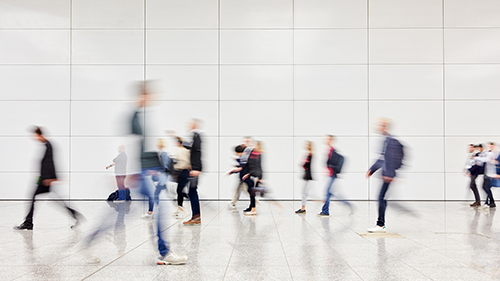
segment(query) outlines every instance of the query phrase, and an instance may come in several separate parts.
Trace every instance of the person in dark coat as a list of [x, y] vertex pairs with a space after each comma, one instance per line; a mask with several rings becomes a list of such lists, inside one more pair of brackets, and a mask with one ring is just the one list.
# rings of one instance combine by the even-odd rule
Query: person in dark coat
[[[24, 222], [20, 225], [13, 228], [19, 230], [32, 230], [34, 226], [33, 221], [34, 210], [36, 198], [39, 194], [49, 193], [51, 190], [51, 184], [58, 180], [54, 163], [53, 156], [53, 151], [52, 144], [43, 136], [42, 129], [36, 126], [33, 132], [35, 135], [36, 140], [44, 144], [46, 148], [44, 155], [41, 161], [40, 174], [36, 189], [32, 197], [30, 209], [26, 217]], [[71, 227], [73, 227], [81, 223], [84, 218], [81, 214], [68, 206], [62, 201], [58, 201], [64, 208], [68, 210], [72, 218], [76, 220], [76, 224]]]

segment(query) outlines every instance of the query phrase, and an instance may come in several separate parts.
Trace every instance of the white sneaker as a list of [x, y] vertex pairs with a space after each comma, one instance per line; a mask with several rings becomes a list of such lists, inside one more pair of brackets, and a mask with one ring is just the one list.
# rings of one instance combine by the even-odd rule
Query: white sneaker
[[377, 225], [377, 226], [369, 228], [366, 230], [370, 233], [386, 233], [386, 228], [387, 227], [383, 226], [382, 227]]
[[140, 217], [143, 219], [152, 219], [153, 218], [153, 214], [146, 213], [146, 214]]
[[257, 213], [254, 211], [250, 211], [249, 212], [245, 212], [243, 213], [247, 216], [255, 216]]
[[159, 257], [157, 263], [159, 265], [165, 265], [172, 264], [174, 265], [183, 264], [188, 260], [187, 256], [180, 256], [171, 251], [167, 254], [167, 255]]
[[229, 210], [230, 209], [234, 209], [232, 210], [236, 209], [236, 207], [234, 203], [233, 205], [232, 203], [228, 205]]
[[97, 257], [88, 257], [86, 261], [88, 265], [89, 264], [98, 264], [102, 261]]
[[485, 204], [483, 206], [484, 209], [488, 209], [491, 207], [489, 205]]

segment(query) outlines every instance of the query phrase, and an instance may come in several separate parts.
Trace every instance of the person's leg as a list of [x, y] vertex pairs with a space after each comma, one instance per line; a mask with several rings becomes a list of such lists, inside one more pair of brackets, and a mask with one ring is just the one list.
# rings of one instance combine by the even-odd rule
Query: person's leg
[[184, 191], [184, 188], [188, 183], [189, 182], [188, 177], [189, 172], [188, 170], [184, 170], [179, 174], [178, 178], [177, 193], [177, 202], [178, 206], [182, 207], [185, 195], [183, 189]]
[[302, 208], [300, 209], [305, 210], [306, 202], [307, 202], [308, 186], [308, 182], [310, 181], [306, 180], [305, 180], [302, 192]]
[[157, 231], [157, 236], [158, 240], [157, 242], [160, 255], [163, 256], [167, 255], [170, 250], [170, 246], [166, 238], [166, 229], [164, 229], [164, 224], [168, 224], [167, 219], [169, 218], [165, 214], [167, 205], [159, 200], [159, 196], [162, 189], [166, 189], [167, 178], [167, 174], [160, 170], [159, 181], [155, 191], [154, 198], [155, 198], [156, 210], [154, 218], [156, 223]]
[[471, 175], [470, 188], [471, 189], [473, 193], [475, 198], [475, 202], [480, 205], [480, 196], [478, 191], [476, 182], [477, 176], [478, 175]]
[[126, 199], [126, 191], [124, 183], [125, 181], [126, 176], [121, 176], [117, 175], [116, 178], [118, 190], [118, 200], [125, 201]]
[[325, 202], [322, 208], [322, 213], [325, 214], [329, 215], [329, 209], [331, 193], [331, 189], [335, 178], [334, 176], [331, 176], [328, 181], [326, 191], [326, 195]]
[[190, 179], [190, 184], [189, 193], [188, 195], [191, 203], [192, 215], [192, 219], [199, 218], [200, 216], [200, 206], [198, 194], [197, 189], [198, 181], [198, 177], [195, 177]]
[[50, 188], [46, 186], [45, 186], [41, 183], [40, 183], [34, 193], [32, 197], [31, 205], [28, 213], [23, 224], [30, 226], [34, 225], [33, 224], [34, 206], [35, 206], [36, 196], [40, 194], [49, 192]]
[[377, 225], [383, 227], [381, 226], [385, 226], [385, 214], [387, 203], [385, 199], [385, 195], [389, 187], [390, 182], [384, 182], [381, 188], [378, 199], [379, 207], [379, 216], [377, 220]]
[[252, 210], [250, 209], [255, 208], [256, 204], [254, 188], [254, 181], [250, 179], [250, 177], [246, 179], [245, 182], [247, 185], [247, 190], [249, 194], [250, 200], [250, 204], [248, 209], [246, 210]]
[[485, 204], [490, 205], [494, 204], [494, 201], [491, 190], [491, 178], [485, 175], [484, 174], [483, 186], [483, 190], [486, 192], [487, 196], [485, 203]]
[[233, 199], [230, 204], [232, 205], [236, 205], [237, 201], [238, 201], [241, 194], [241, 190], [243, 183], [242, 181], [239, 181], [237, 187], [235, 191], [235, 195], [234, 195]]

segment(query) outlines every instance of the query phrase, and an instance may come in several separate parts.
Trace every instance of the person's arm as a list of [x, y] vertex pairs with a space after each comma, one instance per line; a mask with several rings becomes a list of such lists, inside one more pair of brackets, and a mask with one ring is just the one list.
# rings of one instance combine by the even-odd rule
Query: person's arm
[[108, 169], [116, 165], [114, 162], [113, 163], [107, 166], [106, 165], [106, 169]]

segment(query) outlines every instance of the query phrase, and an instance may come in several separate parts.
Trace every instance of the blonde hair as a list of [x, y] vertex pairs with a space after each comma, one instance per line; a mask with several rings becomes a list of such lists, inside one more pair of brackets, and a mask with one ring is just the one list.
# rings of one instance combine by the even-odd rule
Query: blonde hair
[[313, 145], [312, 141], [307, 141], [308, 146], [308, 150], [311, 155], [313, 154]]
[[165, 147], [163, 139], [161, 139], [161, 138], [157, 140], [157, 145], [161, 147], [162, 148], [164, 148]]

